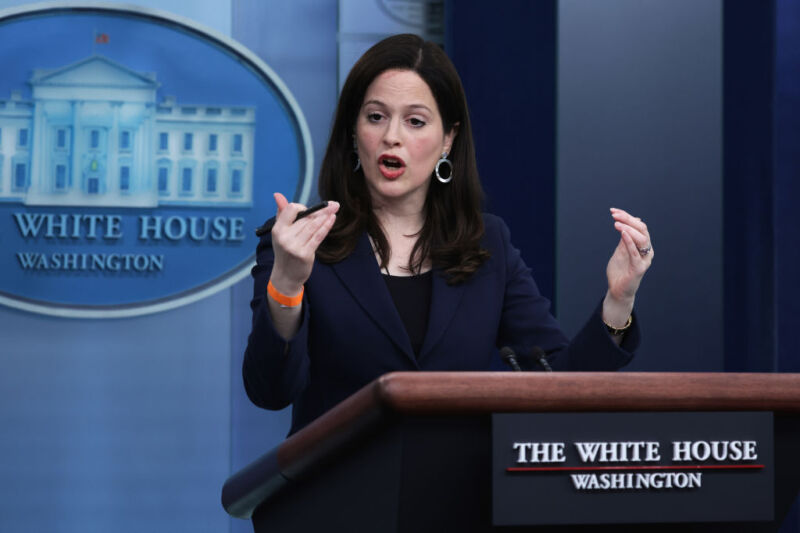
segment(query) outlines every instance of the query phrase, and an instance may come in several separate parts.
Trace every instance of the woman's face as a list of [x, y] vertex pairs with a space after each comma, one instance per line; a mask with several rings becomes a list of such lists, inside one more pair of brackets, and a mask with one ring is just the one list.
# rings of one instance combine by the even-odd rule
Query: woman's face
[[378, 208], [387, 205], [404, 205], [414, 209], [421, 209], [424, 204], [434, 167], [443, 152], [449, 152], [455, 135], [455, 130], [445, 133], [437, 104], [429, 87], [417, 73], [409, 70], [387, 70], [373, 80], [366, 92], [356, 123], [356, 140], [358, 153], [374, 207]]

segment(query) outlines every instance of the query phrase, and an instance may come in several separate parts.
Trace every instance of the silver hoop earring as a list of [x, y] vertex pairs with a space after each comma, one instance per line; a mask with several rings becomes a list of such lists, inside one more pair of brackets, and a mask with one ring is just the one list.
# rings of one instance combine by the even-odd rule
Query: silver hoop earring
[[[448, 183], [452, 180], [453, 176], [453, 166], [451, 161], [447, 159], [447, 152], [443, 152], [441, 158], [437, 162], [435, 168], [435, 174], [437, 179], [442, 183]], [[446, 164], [448, 168], [447, 176], [443, 177], [440, 172], [440, 168], [442, 164]]]

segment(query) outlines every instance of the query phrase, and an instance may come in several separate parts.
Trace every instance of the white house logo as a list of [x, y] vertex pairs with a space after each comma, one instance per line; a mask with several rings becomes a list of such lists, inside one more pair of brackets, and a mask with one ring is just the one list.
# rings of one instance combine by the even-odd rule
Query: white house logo
[[15, 44], [0, 48], [0, 64], [5, 65], [0, 90], [0, 303], [31, 311], [66, 316], [103, 317], [135, 315], [167, 309], [202, 298], [244, 277], [252, 261], [255, 242], [252, 230], [274, 213], [270, 192], [278, 190], [304, 202], [308, 198], [312, 165], [310, 143], [304, 119], [287, 89], [265, 64], [236, 42], [165, 14], [120, 8], [70, 5], [70, 9], [49, 7], [0, 12], [0, 42]]

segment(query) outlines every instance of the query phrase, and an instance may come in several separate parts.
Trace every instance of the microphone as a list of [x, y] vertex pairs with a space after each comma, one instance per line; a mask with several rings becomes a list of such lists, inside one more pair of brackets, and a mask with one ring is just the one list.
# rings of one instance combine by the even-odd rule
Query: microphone
[[553, 372], [552, 368], [549, 364], [546, 358], [546, 354], [542, 348], [538, 346], [534, 346], [532, 349], [532, 355], [543, 368], [547, 372]]
[[522, 370], [516, 358], [515, 353], [510, 347], [506, 346], [501, 348], [499, 353], [502, 360], [514, 371], [518, 372], [522, 371]]

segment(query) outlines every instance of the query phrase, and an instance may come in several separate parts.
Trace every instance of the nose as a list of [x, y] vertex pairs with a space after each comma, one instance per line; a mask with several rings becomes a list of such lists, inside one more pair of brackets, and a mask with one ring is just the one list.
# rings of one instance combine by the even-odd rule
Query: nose
[[389, 146], [396, 146], [401, 144], [401, 134], [400, 130], [401, 126], [400, 120], [393, 118], [387, 122], [387, 123], [383, 138], [384, 143]]

